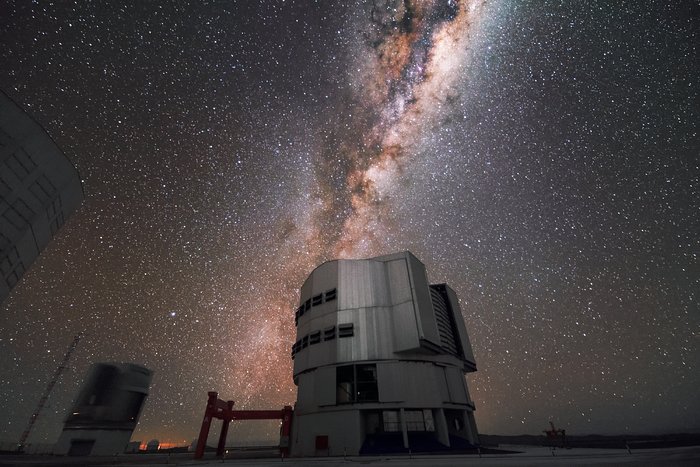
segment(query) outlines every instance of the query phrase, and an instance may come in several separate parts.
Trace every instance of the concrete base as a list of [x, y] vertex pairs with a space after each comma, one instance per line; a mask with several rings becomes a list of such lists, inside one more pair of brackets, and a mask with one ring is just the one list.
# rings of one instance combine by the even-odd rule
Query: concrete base
[[124, 453], [132, 435], [132, 430], [76, 430], [66, 429], [62, 433], [54, 448], [54, 455], [87, 456], [109, 456]]

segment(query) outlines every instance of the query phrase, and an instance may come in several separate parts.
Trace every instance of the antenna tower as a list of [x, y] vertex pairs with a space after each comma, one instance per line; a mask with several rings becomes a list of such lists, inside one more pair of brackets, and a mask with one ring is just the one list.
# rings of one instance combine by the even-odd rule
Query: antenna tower
[[61, 362], [53, 375], [40, 399], [38, 404], [31, 416], [28, 425], [22, 434], [18, 443], [18, 451], [23, 451], [25, 443], [28, 438], [33, 427], [37, 419], [56, 383], [61, 374], [68, 368], [67, 365], [80, 340], [84, 336], [82, 331], [75, 336]]

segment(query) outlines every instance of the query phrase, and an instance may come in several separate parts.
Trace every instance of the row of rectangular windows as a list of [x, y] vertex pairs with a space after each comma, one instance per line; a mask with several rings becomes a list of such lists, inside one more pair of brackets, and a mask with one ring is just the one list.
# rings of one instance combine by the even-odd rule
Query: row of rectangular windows
[[298, 307], [295, 313], [295, 326], [298, 322], [299, 318], [305, 314], [309, 310], [313, 307], [323, 304], [323, 303], [333, 301], [337, 299], [337, 290], [334, 288], [323, 293], [316, 295], [309, 299]]
[[[29, 187], [29, 191], [34, 197], [40, 205], [46, 205], [54, 196], [57, 190], [53, 183], [47, 178], [45, 174], [39, 174]], [[9, 185], [0, 176], [0, 198], [6, 198], [12, 191]]]
[[[17, 199], [14, 203], [5, 210], [0, 217], [4, 219], [14, 227], [18, 231], [23, 231], [28, 223], [30, 223], [35, 213], [27, 204], [23, 199]], [[56, 234], [57, 230], [63, 225], [64, 221], [60, 196], [57, 196], [49, 206], [46, 212], [51, 231], [52, 236]]]
[[0, 255], [4, 254], [9, 248], [11, 246], [11, 242], [9, 238], [4, 234], [0, 231]]
[[[320, 331], [315, 331], [308, 334], [296, 342], [292, 347], [292, 359], [299, 352], [310, 345], [314, 345], [324, 341], [334, 340], [336, 337], [336, 326], [332, 326]], [[354, 336], [354, 323], [346, 323], [344, 324], [339, 324], [337, 328], [337, 338], [351, 337]]]
[[32, 159], [30, 155], [22, 148], [18, 148], [5, 160], [3, 165], [13, 172], [17, 179], [21, 181], [24, 179], [37, 168], [37, 164]]
[[25, 272], [25, 269], [16, 247], [13, 247], [0, 261], [0, 273], [7, 284], [9, 288], [13, 288]]

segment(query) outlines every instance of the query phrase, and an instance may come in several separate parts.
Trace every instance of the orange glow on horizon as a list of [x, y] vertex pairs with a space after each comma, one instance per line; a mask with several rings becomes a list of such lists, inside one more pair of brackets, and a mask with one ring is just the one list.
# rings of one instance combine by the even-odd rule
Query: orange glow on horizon
[[[180, 447], [189, 447], [189, 442], [185, 440], [179, 441], [175, 441], [168, 440], [162, 441], [159, 445], [158, 450], [163, 450]], [[147, 449], [148, 441], [142, 441], [139, 446], [139, 451], [146, 451]]]

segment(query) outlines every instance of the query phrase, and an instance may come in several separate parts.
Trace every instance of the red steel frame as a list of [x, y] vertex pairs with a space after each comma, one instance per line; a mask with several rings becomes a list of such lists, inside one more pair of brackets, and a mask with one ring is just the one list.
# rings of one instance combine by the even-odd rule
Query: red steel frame
[[218, 398], [218, 393], [213, 391], [208, 393], [208, 400], [197, 444], [195, 455], [195, 459], [201, 459], [203, 456], [212, 420], [215, 418], [223, 421], [222, 427], [217, 448], [217, 456], [220, 457], [224, 455], [226, 439], [230, 422], [233, 420], [257, 420], [278, 419], [282, 420], [280, 447], [280, 453], [282, 457], [288, 457], [289, 453], [289, 439], [293, 414], [293, 410], [291, 406], [285, 406], [280, 410], [233, 410], [234, 401], [224, 401]]

